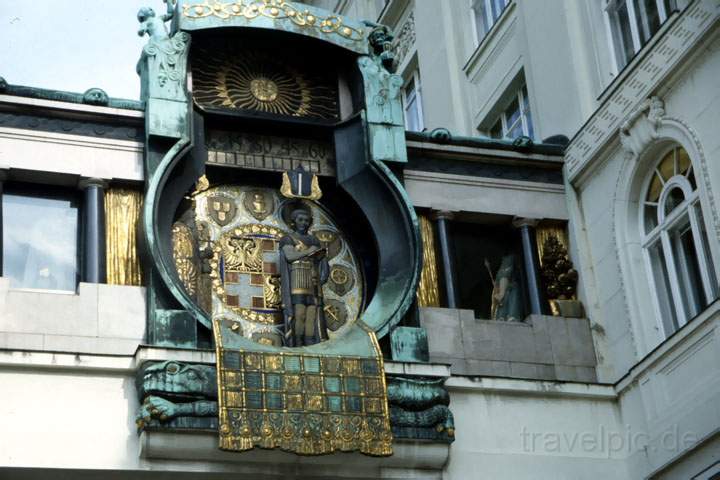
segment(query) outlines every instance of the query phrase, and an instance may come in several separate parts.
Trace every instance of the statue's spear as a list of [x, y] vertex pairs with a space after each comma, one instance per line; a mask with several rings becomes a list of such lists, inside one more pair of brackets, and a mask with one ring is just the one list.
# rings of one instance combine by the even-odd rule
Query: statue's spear
[[490, 264], [487, 258], [484, 258], [484, 263], [489, 274], [493, 287], [494, 289], [495, 287], [495, 280], [491, 270]]

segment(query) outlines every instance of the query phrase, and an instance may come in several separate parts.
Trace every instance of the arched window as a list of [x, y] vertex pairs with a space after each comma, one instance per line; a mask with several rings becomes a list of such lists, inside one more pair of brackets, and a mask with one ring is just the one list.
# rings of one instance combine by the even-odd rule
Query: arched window
[[675, 145], [658, 162], [647, 182], [642, 203], [642, 244], [647, 265], [652, 274], [657, 300], [666, 336], [671, 334], [700, 312], [718, 296], [718, 283], [712, 259], [693, 165], [685, 149]]

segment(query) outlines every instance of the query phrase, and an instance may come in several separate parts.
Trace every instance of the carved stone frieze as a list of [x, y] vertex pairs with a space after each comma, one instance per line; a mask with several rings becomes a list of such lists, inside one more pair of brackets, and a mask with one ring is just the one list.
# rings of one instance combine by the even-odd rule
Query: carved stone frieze
[[125, 140], [142, 140], [143, 132], [142, 126], [126, 126], [115, 124], [56, 118], [49, 116], [33, 115], [10, 112], [0, 112], [0, 127], [6, 127], [48, 132], [69, 134]]
[[397, 33], [393, 47], [393, 52], [394, 52], [397, 65], [401, 65], [407, 55], [412, 49], [415, 43], [416, 37], [415, 27], [414, 12], [411, 12], [405, 20]]

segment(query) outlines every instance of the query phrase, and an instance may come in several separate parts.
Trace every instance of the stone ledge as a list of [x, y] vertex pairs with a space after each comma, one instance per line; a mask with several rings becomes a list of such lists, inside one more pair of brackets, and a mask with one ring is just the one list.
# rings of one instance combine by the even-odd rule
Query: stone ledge
[[460, 391], [499, 392], [518, 395], [535, 396], [560, 396], [568, 398], [589, 398], [593, 399], [615, 401], [618, 397], [614, 386], [607, 384], [564, 382], [537, 380], [526, 380], [506, 378], [472, 377], [453, 376], [444, 384], [450, 392]]
[[140, 457], [148, 462], [182, 461], [189, 462], [212, 463], [216, 471], [224, 465], [231, 465], [233, 472], [283, 478], [293, 478], [307, 475], [313, 478], [349, 478], [365, 479], [369, 478], [438, 480], [442, 479], [442, 469], [448, 460], [450, 445], [417, 441], [397, 441], [393, 443], [394, 454], [389, 457], [372, 457], [357, 453], [340, 453], [317, 456], [303, 456], [277, 450], [254, 449], [247, 452], [230, 452], [219, 450], [217, 434], [209, 432], [179, 432], [145, 431], [140, 436]]

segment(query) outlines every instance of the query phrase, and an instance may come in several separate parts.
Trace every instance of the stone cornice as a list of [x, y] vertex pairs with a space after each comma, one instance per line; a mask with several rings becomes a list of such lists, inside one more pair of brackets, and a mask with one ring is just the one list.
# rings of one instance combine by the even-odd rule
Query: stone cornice
[[648, 51], [641, 53], [642, 57], [609, 96], [605, 100], [571, 141], [565, 153], [567, 174], [570, 182], [575, 183], [583, 173], [590, 168], [598, 154], [608, 142], [617, 137], [620, 128], [632, 113], [637, 111], [640, 106], [694, 49], [704, 36], [720, 19], [720, 3], [713, 0], [694, 0], [664, 31], [663, 36], [656, 41]]

